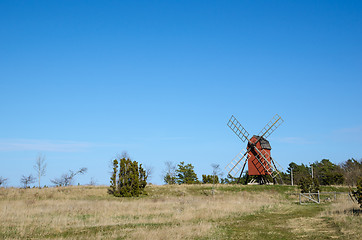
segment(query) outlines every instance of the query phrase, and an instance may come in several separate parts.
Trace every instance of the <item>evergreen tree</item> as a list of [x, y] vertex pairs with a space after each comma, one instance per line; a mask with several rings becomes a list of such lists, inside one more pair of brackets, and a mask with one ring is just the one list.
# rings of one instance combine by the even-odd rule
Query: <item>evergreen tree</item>
[[303, 177], [302, 177], [299, 182], [299, 185], [302, 193], [310, 193], [308, 192], [314, 193], [318, 192], [320, 190], [319, 185], [319, 183], [317, 179], [315, 178], [310, 178], [312, 177], [308, 175]]
[[290, 185], [291, 183], [290, 173], [288, 174], [284, 172], [279, 172], [280, 176], [281, 177], [284, 184]]
[[314, 169], [314, 175], [318, 180], [321, 185], [326, 185], [343, 184], [344, 180], [344, 179], [341, 168], [337, 165], [334, 164], [327, 159], [323, 159], [319, 162], [314, 162], [316, 163], [312, 164]]
[[291, 170], [293, 173], [293, 181], [295, 185], [299, 185], [301, 184], [301, 180], [305, 181], [304, 177], [305, 178], [309, 176], [310, 176], [311, 170], [308, 166], [303, 164], [299, 165], [293, 162], [292, 161], [289, 165], [288, 169], [286, 171], [290, 178]]
[[109, 193], [112, 194], [116, 194], [117, 184], [117, 175], [118, 165], [118, 161], [115, 159], [113, 162], [113, 170], [110, 182], [110, 188], [108, 190]]
[[167, 184], [176, 184], [176, 178], [175, 176], [171, 176], [169, 173], [165, 173], [167, 174], [164, 176], [164, 182]]
[[178, 168], [176, 171], [176, 180], [178, 184], [192, 184], [199, 183], [196, 173], [194, 171], [194, 166], [191, 164], [187, 164], [186, 166], [184, 162], [180, 162], [180, 164], [178, 164]]
[[353, 192], [353, 194], [358, 203], [360, 204], [360, 208], [362, 208], [362, 177], [360, 177], [358, 182], [357, 183], [357, 190]]
[[[139, 166], [137, 161], [132, 161], [129, 157], [124, 157], [120, 159], [113, 161], [113, 170], [110, 183], [111, 183], [110, 187], [108, 191], [111, 194], [118, 197], [127, 197], [138, 196], [143, 193], [144, 189], [147, 184], [147, 175], [146, 171], [142, 167], [142, 165]], [[118, 179], [116, 178], [118, 173]]]
[[139, 187], [141, 190], [144, 189], [147, 184], [147, 181], [146, 181], [149, 175], [145, 169], [143, 169], [142, 164], [140, 164], [139, 169]]
[[139, 182], [140, 184], [139, 177], [139, 170], [138, 163], [136, 161], [132, 161], [134, 162], [131, 162], [131, 175], [130, 179], [131, 191], [132, 196], [138, 196], [140, 195], [140, 191]]

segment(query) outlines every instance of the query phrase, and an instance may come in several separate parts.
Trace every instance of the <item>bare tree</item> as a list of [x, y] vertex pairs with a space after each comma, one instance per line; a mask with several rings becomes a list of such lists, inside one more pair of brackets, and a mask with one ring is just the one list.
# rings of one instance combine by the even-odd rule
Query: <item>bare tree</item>
[[211, 165], [213, 169], [213, 175], [215, 179], [216, 175], [218, 177], [222, 177], [223, 174], [220, 168], [220, 165], [218, 164], [213, 164]]
[[123, 158], [127, 159], [131, 159], [131, 158], [127, 151], [124, 151], [120, 154], [116, 154], [116, 159], [119, 160]]
[[222, 176], [224, 174], [221, 172], [220, 165], [218, 164], [213, 164], [211, 165], [213, 169], [213, 180], [212, 195], [214, 195], [215, 184], [215, 180]]
[[144, 168], [146, 172], [146, 179], [149, 181], [151, 179], [153, 171], [153, 167], [151, 166], [145, 165]]
[[176, 166], [173, 162], [169, 161], [167, 161], [165, 162], [166, 168], [164, 171], [164, 175], [163, 178], [165, 183], [168, 184], [176, 184]]
[[8, 179], [6, 178], [4, 178], [0, 176], [0, 187], [2, 186], [6, 186], [5, 185]]
[[116, 160], [120, 161], [120, 159], [124, 158], [126, 159], [130, 159], [130, 156], [127, 151], [123, 151], [120, 155], [119, 152], [117, 155], [116, 153], [115, 159], [112, 159], [108, 162], [108, 164], [109, 172], [108, 172], [111, 176], [113, 173], [113, 161], [116, 159]]
[[30, 184], [35, 183], [36, 179], [37, 178], [33, 177], [31, 174], [28, 176], [22, 175], [22, 177], [20, 181], [23, 185], [24, 188], [28, 188]]
[[345, 183], [350, 186], [356, 186], [358, 181], [359, 177], [362, 176], [362, 159], [358, 160], [351, 158], [344, 162], [343, 162], [339, 165], [343, 174], [345, 179]]
[[36, 173], [38, 177], [38, 187], [41, 188], [40, 181], [41, 177], [46, 175], [46, 168], [47, 164], [45, 162], [45, 156], [43, 156], [40, 154], [37, 158], [35, 165], [33, 167], [36, 172]]
[[68, 171], [70, 172], [61, 175], [61, 177], [59, 178], [52, 179], [51, 182], [57, 186], [68, 186], [73, 184], [74, 177], [79, 174], [82, 174], [86, 173], [87, 169], [88, 168], [81, 168], [81, 169], [75, 172], [71, 170]]
[[95, 177], [91, 177], [90, 181], [88, 185], [90, 186], [94, 186], [98, 183], [97, 182], [94, 178]]

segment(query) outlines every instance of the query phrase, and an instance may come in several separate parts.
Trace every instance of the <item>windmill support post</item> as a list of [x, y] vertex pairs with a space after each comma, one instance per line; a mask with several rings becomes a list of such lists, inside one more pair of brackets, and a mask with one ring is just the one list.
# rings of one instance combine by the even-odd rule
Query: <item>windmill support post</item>
[[249, 184], [248, 183], [249, 175], [246, 176], [245, 185]]
[[247, 161], [245, 161], [241, 172], [237, 182], [239, 185], [242, 175], [242, 174], [246, 165]]
[[[273, 159], [272, 158], [271, 156], [270, 158], [273, 164], [275, 169], [277, 169], [276, 165]], [[280, 174], [279, 175], [279, 171], [277, 175], [279, 176], [281, 183], [282, 184], [284, 184], [283, 180]]]

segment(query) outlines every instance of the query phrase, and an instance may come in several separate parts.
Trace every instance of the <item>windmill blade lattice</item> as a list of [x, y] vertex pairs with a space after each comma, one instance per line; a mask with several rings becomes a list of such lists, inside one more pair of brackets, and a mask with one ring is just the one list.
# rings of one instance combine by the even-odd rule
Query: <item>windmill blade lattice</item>
[[235, 178], [236, 176], [240, 174], [240, 171], [244, 163], [247, 161], [248, 157], [248, 152], [244, 149], [240, 151], [238, 155], [234, 157], [234, 158], [225, 168], [231, 176]]
[[238, 120], [232, 115], [227, 124], [234, 133], [244, 142], [247, 140], [248, 142], [249, 140], [249, 134], [245, 129], [238, 121]]
[[272, 134], [284, 121], [277, 113], [268, 123], [260, 132], [258, 135], [262, 137], [266, 138]]
[[273, 159], [275, 158], [271, 158], [272, 164], [273, 162], [274, 167], [276, 170], [277, 174], [274, 176], [278, 176], [276, 175], [280, 174], [281, 171], [282, 173], [284, 169], [283, 168], [278, 162]]

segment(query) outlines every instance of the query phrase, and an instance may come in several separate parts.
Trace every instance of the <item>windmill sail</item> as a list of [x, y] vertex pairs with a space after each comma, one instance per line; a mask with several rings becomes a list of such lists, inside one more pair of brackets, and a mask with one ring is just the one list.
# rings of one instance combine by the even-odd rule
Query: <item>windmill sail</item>
[[234, 133], [244, 142], [247, 140], [249, 140], [249, 134], [245, 129], [238, 121], [233, 115], [232, 115], [230, 119], [229, 120], [228, 124], [227, 124]]
[[244, 163], [247, 161], [248, 157], [248, 152], [244, 149], [240, 151], [238, 155], [234, 157], [230, 163], [225, 168], [231, 176], [235, 178], [236, 176], [240, 174], [240, 171]]
[[272, 134], [284, 121], [277, 113], [268, 123], [260, 132], [258, 135], [258, 136], [266, 138]]
[[236, 177], [239, 173], [239, 181], [246, 165], [248, 162], [248, 174], [258, 176], [260, 183], [264, 182], [268, 182], [267, 178], [262, 176], [269, 175], [273, 178], [273, 182], [278, 175], [282, 181], [280, 173], [278, 169], [282, 169], [281, 168], [278, 163], [271, 158], [270, 153], [271, 148], [269, 142], [265, 139], [269, 137], [284, 121], [277, 113], [260, 132], [259, 134], [249, 138], [249, 134], [233, 115], [232, 115], [227, 124], [230, 129], [244, 142], [247, 141], [247, 150], [242, 150], [225, 168], [232, 177]]

